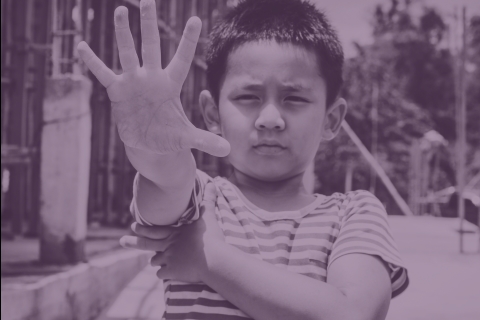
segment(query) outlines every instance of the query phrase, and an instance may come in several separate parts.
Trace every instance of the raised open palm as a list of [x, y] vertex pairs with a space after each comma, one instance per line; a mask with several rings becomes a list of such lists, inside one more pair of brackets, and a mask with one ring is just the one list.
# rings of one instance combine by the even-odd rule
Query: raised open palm
[[183, 110], [180, 99], [180, 94], [183, 83], [187, 77], [201, 30], [201, 20], [197, 17], [189, 18], [177, 51], [171, 62], [164, 70], [161, 66], [160, 39], [158, 30], [155, 0], [142, 0], [140, 4], [143, 66], [140, 67], [128, 21], [128, 8], [119, 6], [115, 11], [115, 29], [120, 61], [124, 73], [118, 76], [99, 59], [85, 42], [81, 42], [78, 46], [79, 55], [91, 71], [107, 90], [108, 95], [111, 101], [114, 115], [120, 137], [126, 146], [161, 154], [171, 153], [189, 148], [195, 148], [216, 156], [226, 156], [230, 149], [229, 143], [224, 139], [212, 133], [198, 129], [189, 121]]

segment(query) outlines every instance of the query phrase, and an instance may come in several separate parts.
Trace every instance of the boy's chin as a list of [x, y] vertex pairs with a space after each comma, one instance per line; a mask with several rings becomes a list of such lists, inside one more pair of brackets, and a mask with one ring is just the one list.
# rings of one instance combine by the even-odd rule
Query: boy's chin
[[271, 182], [282, 181], [293, 177], [299, 175], [289, 168], [278, 168], [270, 166], [271, 167], [265, 166], [255, 166], [257, 167], [251, 168], [244, 173], [250, 176], [255, 179], [267, 182]]

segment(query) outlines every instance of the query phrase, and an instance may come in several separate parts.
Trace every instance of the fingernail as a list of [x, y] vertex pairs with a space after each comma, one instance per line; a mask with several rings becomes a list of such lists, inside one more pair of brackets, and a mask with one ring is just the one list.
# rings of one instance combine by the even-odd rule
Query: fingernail
[[126, 247], [126, 243], [124, 242], [126, 242], [123, 236], [122, 238], [120, 238], [119, 242], [122, 247]]
[[122, 246], [126, 248], [131, 248], [133, 246], [135, 239], [135, 237], [129, 236], [123, 236], [119, 241], [121, 246]]
[[128, 11], [128, 9], [124, 7], [119, 7], [115, 10], [114, 21], [116, 27], [121, 26], [123, 26], [124, 23], [128, 17], [127, 13]]
[[140, 7], [141, 15], [145, 17], [147, 15], [148, 15], [151, 10], [152, 7], [155, 7], [155, 1], [153, 0], [142, 0], [140, 3]]

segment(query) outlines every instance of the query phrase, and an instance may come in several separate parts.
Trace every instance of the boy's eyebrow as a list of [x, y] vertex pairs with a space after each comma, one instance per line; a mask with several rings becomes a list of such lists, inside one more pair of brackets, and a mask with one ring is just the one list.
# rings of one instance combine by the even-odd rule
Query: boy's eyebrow
[[[305, 91], [309, 91], [312, 89], [308, 86], [306, 86], [299, 84], [286, 84], [281, 86], [283, 91], [294, 92]], [[240, 86], [241, 89], [248, 90], [257, 91], [263, 89], [264, 86], [260, 84], [245, 84]]]
[[264, 87], [260, 84], [243, 84], [245, 85], [241, 85], [240, 88], [245, 90], [249, 90], [256, 91], [260, 90]]
[[294, 92], [305, 91], [309, 91], [312, 89], [308, 86], [306, 86], [299, 84], [286, 84], [282, 86], [284, 91]]

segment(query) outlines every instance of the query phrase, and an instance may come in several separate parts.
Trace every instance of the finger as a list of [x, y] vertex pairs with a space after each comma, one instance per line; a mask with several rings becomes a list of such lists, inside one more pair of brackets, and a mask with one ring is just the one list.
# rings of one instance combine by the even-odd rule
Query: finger
[[163, 265], [156, 273], [156, 275], [158, 278], [163, 280], [172, 279], [171, 273], [170, 270], [167, 265]]
[[142, 0], [140, 4], [141, 24], [142, 51], [143, 65], [149, 68], [161, 68], [161, 63], [160, 40], [157, 19], [155, 0]]
[[127, 73], [136, 69], [139, 65], [139, 60], [136, 52], [133, 38], [129, 27], [128, 10], [125, 6], [121, 6], [116, 8], [114, 17], [115, 25], [115, 32], [117, 41], [117, 45], [119, 52], [119, 56], [123, 71]]
[[167, 262], [166, 254], [163, 252], [157, 252], [150, 260], [150, 265], [155, 267], [156, 266], [165, 266]]
[[123, 236], [120, 240], [120, 244], [125, 248], [141, 250], [148, 251], [165, 251], [168, 246], [170, 245], [170, 241], [166, 240], [154, 240], [143, 237], [131, 236]]
[[203, 217], [212, 218], [216, 217], [215, 216], [215, 205], [217, 198], [217, 191], [215, 186], [213, 182], [209, 182], [205, 187], [203, 195], [203, 198], [200, 204], [200, 212]]
[[196, 48], [202, 27], [202, 21], [197, 17], [191, 17], [187, 22], [184, 32], [179, 44], [177, 51], [172, 60], [166, 69], [171, 79], [182, 86], [187, 76], [193, 59], [195, 55]]
[[171, 227], [155, 226], [144, 226], [135, 222], [131, 225], [132, 230], [139, 236], [155, 240], [159, 240], [166, 239], [172, 235], [174, 233], [178, 231], [178, 228]]
[[230, 145], [228, 141], [221, 137], [208, 131], [202, 130], [195, 128], [191, 128], [187, 140], [188, 147], [197, 149], [218, 157], [223, 157], [228, 155], [230, 151]]
[[210, 182], [205, 186], [203, 197], [201, 204], [207, 207], [207, 208], [211, 208], [215, 206], [215, 203], [217, 199], [217, 191], [215, 186], [214, 183]]
[[107, 88], [116, 81], [117, 77], [114, 72], [107, 67], [95, 54], [85, 41], [83, 41], [78, 44], [77, 48], [80, 57], [102, 85]]

